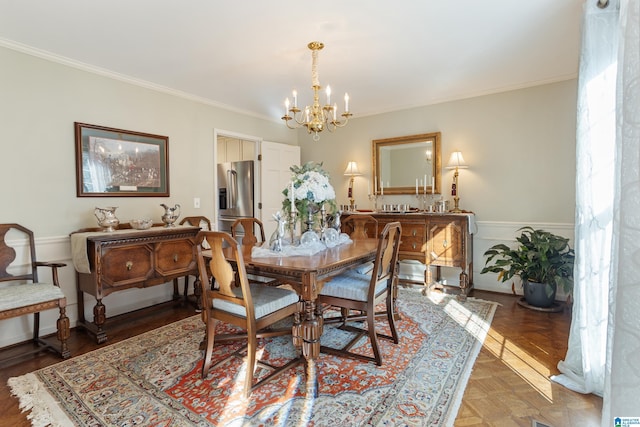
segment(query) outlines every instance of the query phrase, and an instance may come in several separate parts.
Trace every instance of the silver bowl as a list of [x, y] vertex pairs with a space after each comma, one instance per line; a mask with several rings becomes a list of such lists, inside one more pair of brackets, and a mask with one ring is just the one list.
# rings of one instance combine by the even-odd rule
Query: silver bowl
[[134, 219], [129, 222], [132, 228], [139, 230], [145, 230], [150, 228], [153, 224], [153, 220], [149, 219]]

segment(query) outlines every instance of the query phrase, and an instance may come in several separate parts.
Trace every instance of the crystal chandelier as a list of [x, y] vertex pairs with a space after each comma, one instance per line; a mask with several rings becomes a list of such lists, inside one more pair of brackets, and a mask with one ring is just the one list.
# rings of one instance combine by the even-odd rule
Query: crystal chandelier
[[[293, 90], [293, 104], [290, 108], [290, 101], [288, 97], [285, 101], [285, 114], [282, 118], [289, 129], [295, 129], [305, 126], [309, 134], [314, 133], [313, 140], [318, 142], [320, 134], [325, 128], [332, 132], [337, 128], [345, 126], [352, 115], [349, 111], [349, 97], [346, 92], [344, 97], [345, 105], [345, 112], [341, 114], [343, 121], [337, 119], [337, 104], [331, 105], [331, 88], [327, 85], [326, 92], [326, 104], [321, 107], [319, 99], [319, 92], [321, 88], [319, 81], [317, 67], [317, 61], [318, 53], [325, 45], [320, 42], [310, 42], [307, 47], [312, 51], [312, 87], [314, 95], [313, 104], [302, 109], [298, 108], [297, 103], [297, 91]], [[295, 123], [289, 122], [293, 120]]]

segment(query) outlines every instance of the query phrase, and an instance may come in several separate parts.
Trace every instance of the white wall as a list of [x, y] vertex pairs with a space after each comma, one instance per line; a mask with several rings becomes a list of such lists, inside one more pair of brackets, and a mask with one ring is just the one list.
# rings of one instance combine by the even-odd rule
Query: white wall
[[[2, 158], [0, 177], [1, 222], [18, 222], [34, 230], [40, 259], [69, 262], [60, 277], [69, 305], [68, 314], [74, 327], [77, 315], [74, 271], [70, 261], [69, 233], [77, 229], [97, 225], [93, 213], [95, 206], [118, 206], [117, 215], [122, 220], [144, 216], [159, 219], [163, 211], [159, 203], [183, 205], [182, 215], [205, 215], [213, 218], [214, 200], [214, 160], [213, 133], [215, 128], [301, 146], [302, 161], [323, 161], [338, 195], [338, 204], [347, 203], [348, 178], [342, 175], [348, 160], [356, 160], [363, 175], [355, 180], [356, 203], [361, 207], [367, 206], [367, 179], [371, 174], [371, 140], [438, 131], [442, 132], [442, 158], [444, 164], [453, 149], [461, 150], [471, 168], [460, 172], [461, 207], [476, 212], [478, 224], [474, 253], [476, 287], [509, 291], [506, 285], [497, 284], [494, 278], [479, 276], [484, 249], [499, 240], [509, 241], [519, 226], [539, 224], [562, 231], [569, 238], [573, 228], [575, 159], [575, 80], [516, 91], [368, 117], [357, 118], [333, 134], [324, 131], [317, 144], [303, 131], [290, 131], [284, 125], [233, 112], [167, 93], [137, 86], [0, 47], [0, 143]], [[77, 198], [73, 125], [75, 121], [116, 128], [169, 136], [171, 197], [95, 198]], [[107, 316], [170, 298], [171, 287], [166, 285], [151, 289], [126, 291], [106, 298]], [[27, 339], [28, 327], [24, 319], [0, 321], [0, 346]], [[411, 196], [386, 196], [385, 203], [417, 203]], [[452, 172], [443, 169], [443, 188], [450, 189]], [[192, 209], [193, 197], [201, 198], [201, 209]], [[54, 332], [52, 323], [45, 321], [44, 333]], [[87, 312], [93, 307], [94, 299], [87, 298]], [[457, 272], [447, 272], [454, 279]], [[357, 115], [357, 102], [352, 108]]]

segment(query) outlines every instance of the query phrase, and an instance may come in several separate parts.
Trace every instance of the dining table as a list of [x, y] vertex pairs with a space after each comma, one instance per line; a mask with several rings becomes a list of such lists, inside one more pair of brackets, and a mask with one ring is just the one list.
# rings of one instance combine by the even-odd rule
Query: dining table
[[[317, 380], [315, 359], [320, 355], [320, 340], [323, 330], [323, 320], [320, 308], [315, 305], [324, 283], [333, 277], [351, 268], [374, 260], [377, 250], [378, 240], [373, 238], [353, 239], [346, 243], [330, 247], [311, 255], [289, 256], [279, 256], [275, 254], [268, 256], [254, 256], [253, 245], [242, 246], [243, 259], [247, 273], [277, 279], [282, 283], [290, 285], [299, 295], [303, 304], [303, 310], [295, 319], [292, 333], [294, 345], [305, 363], [307, 394], [315, 396], [317, 392]], [[225, 256], [229, 262], [233, 262], [232, 251], [228, 247]]]

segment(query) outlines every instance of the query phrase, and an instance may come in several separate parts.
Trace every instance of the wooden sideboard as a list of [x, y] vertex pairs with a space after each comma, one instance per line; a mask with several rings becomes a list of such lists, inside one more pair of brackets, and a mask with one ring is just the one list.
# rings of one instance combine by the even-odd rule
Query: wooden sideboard
[[[176, 226], [174, 227], [153, 227], [147, 230], [119, 230], [112, 232], [79, 231], [71, 234], [71, 242], [77, 278], [78, 308], [78, 326], [94, 334], [98, 343], [106, 342], [107, 338], [105, 327], [107, 319], [103, 298], [112, 293], [132, 288], [144, 288], [169, 282], [175, 278], [197, 274], [196, 251], [195, 239], [200, 227]], [[84, 293], [91, 295], [97, 300], [93, 312], [94, 317], [93, 322], [86, 322], [84, 311]], [[174, 301], [181, 298], [174, 282]]]
[[[430, 287], [441, 280], [441, 272], [440, 267], [453, 267], [461, 269], [460, 278], [460, 291], [465, 297], [473, 287], [473, 234], [475, 226], [474, 213], [373, 213], [367, 212], [366, 215], [372, 215], [378, 222], [378, 229], [382, 230], [387, 222], [399, 221], [402, 226], [402, 239], [400, 244], [399, 255], [401, 260], [417, 260], [428, 266], [425, 270], [424, 285]], [[373, 224], [366, 224], [368, 236], [374, 236]], [[430, 266], [436, 266], [436, 276], [434, 280]], [[352, 215], [362, 215], [358, 213], [350, 213], [342, 216], [343, 220]], [[347, 229], [343, 226], [343, 232], [350, 233]]]

